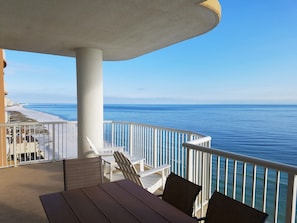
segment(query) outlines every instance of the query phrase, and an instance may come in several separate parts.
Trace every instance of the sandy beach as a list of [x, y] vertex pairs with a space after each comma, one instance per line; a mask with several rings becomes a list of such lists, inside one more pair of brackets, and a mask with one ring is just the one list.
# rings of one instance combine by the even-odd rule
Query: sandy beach
[[10, 106], [6, 108], [6, 111], [9, 112], [17, 112], [22, 113], [22, 114], [30, 119], [37, 120], [35, 121], [42, 122], [62, 122], [66, 120], [60, 118], [60, 117], [53, 115], [37, 111], [25, 108], [23, 104], [18, 104], [16, 105]]
[[55, 148], [55, 155], [56, 159], [66, 158], [73, 158], [77, 157], [77, 126], [75, 122], [69, 122], [66, 120], [62, 119], [57, 116], [33, 110], [25, 108], [23, 104], [18, 104], [6, 108], [6, 111], [10, 113], [11, 119], [11, 123], [16, 122], [36, 122], [49, 123], [43, 125], [43, 128], [47, 130], [50, 134], [49, 136], [41, 134], [35, 134], [34, 136], [39, 142], [39, 147], [43, 152], [45, 159], [49, 160], [53, 158], [53, 148]]

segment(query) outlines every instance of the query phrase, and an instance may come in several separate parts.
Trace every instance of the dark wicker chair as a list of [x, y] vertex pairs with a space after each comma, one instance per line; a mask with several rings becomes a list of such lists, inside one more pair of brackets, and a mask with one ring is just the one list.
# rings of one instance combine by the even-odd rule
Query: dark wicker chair
[[204, 220], [205, 223], [218, 223], [216, 222], [225, 223], [264, 223], [269, 214], [267, 214], [262, 212], [256, 209], [251, 207], [231, 198], [220, 193], [215, 191], [209, 201], [208, 206], [206, 217], [198, 219], [198, 221]]
[[192, 216], [193, 212], [193, 206], [197, 196], [201, 190], [203, 188], [202, 187], [191, 182], [173, 173], [171, 173], [167, 178], [164, 191], [162, 195], [162, 200], [163, 200], [169, 203], [185, 213], [190, 216]]
[[64, 190], [69, 190], [84, 187], [97, 185], [103, 183], [103, 174], [102, 161], [101, 156], [97, 157], [88, 158], [70, 159], [66, 160], [68, 159], [63, 160], [64, 182]]

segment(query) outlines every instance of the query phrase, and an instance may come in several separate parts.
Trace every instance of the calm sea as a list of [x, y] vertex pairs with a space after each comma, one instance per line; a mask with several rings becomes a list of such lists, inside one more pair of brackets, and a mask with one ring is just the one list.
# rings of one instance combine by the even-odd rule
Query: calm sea
[[[212, 147], [247, 155], [293, 165], [297, 165], [297, 105], [104, 105], [104, 120], [127, 121], [185, 130], [201, 133], [212, 137]], [[56, 115], [66, 120], [77, 120], [77, 108], [75, 104], [31, 104], [26, 106], [28, 108]]]

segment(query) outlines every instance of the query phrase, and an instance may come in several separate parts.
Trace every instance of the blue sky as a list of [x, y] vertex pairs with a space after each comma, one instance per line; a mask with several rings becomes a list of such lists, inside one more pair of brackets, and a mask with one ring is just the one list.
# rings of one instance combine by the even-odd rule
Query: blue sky
[[[131, 60], [112, 62], [103, 62], [104, 94], [104, 103], [189, 103], [193, 104], [234, 103], [297, 104], [297, 0], [267, 1], [250, 0], [246, 1], [221, 1], [222, 11], [222, 20], [216, 28], [206, 34], [142, 56]], [[5, 69], [5, 80], [9, 98], [16, 102], [27, 103], [76, 103], [76, 81], [75, 58], [48, 55], [6, 50], [6, 58], [8, 65]]]

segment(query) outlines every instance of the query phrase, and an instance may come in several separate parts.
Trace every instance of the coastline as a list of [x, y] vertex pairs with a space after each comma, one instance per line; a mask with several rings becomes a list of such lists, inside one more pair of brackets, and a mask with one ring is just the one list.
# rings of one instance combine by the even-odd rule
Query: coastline
[[5, 109], [8, 112], [18, 112], [22, 114], [29, 119], [31, 119], [31, 121], [44, 122], [65, 122], [66, 120], [60, 118], [60, 117], [46, 113], [38, 111], [25, 108], [23, 104], [15, 104], [17, 105], [10, 106]]
[[[38, 122], [42, 124], [38, 124], [37, 126], [43, 126], [44, 130], [49, 132], [45, 138], [43, 134], [37, 134], [37, 136], [33, 136], [39, 141], [39, 148], [43, 153], [46, 160], [51, 160], [53, 157], [53, 148], [59, 148], [55, 153], [55, 157], [63, 157], [64, 153], [67, 153], [68, 158], [77, 158], [77, 140], [73, 140], [77, 138], [77, 125], [73, 123], [69, 123], [68, 121], [61, 118], [57, 116], [42, 112], [25, 108], [24, 109], [24, 104], [17, 104], [5, 108], [6, 112], [10, 113], [12, 119], [10, 123], [16, 123], [18, 126], [18, 123]], [[55, 130], [63, 125], [63, 128], [56, 135], [54, 141], [53, 134]], [[49, 143], [54, 144], [49, 148]], [[63, 141], [63, 144], [59, 144], [59, 143]]]

